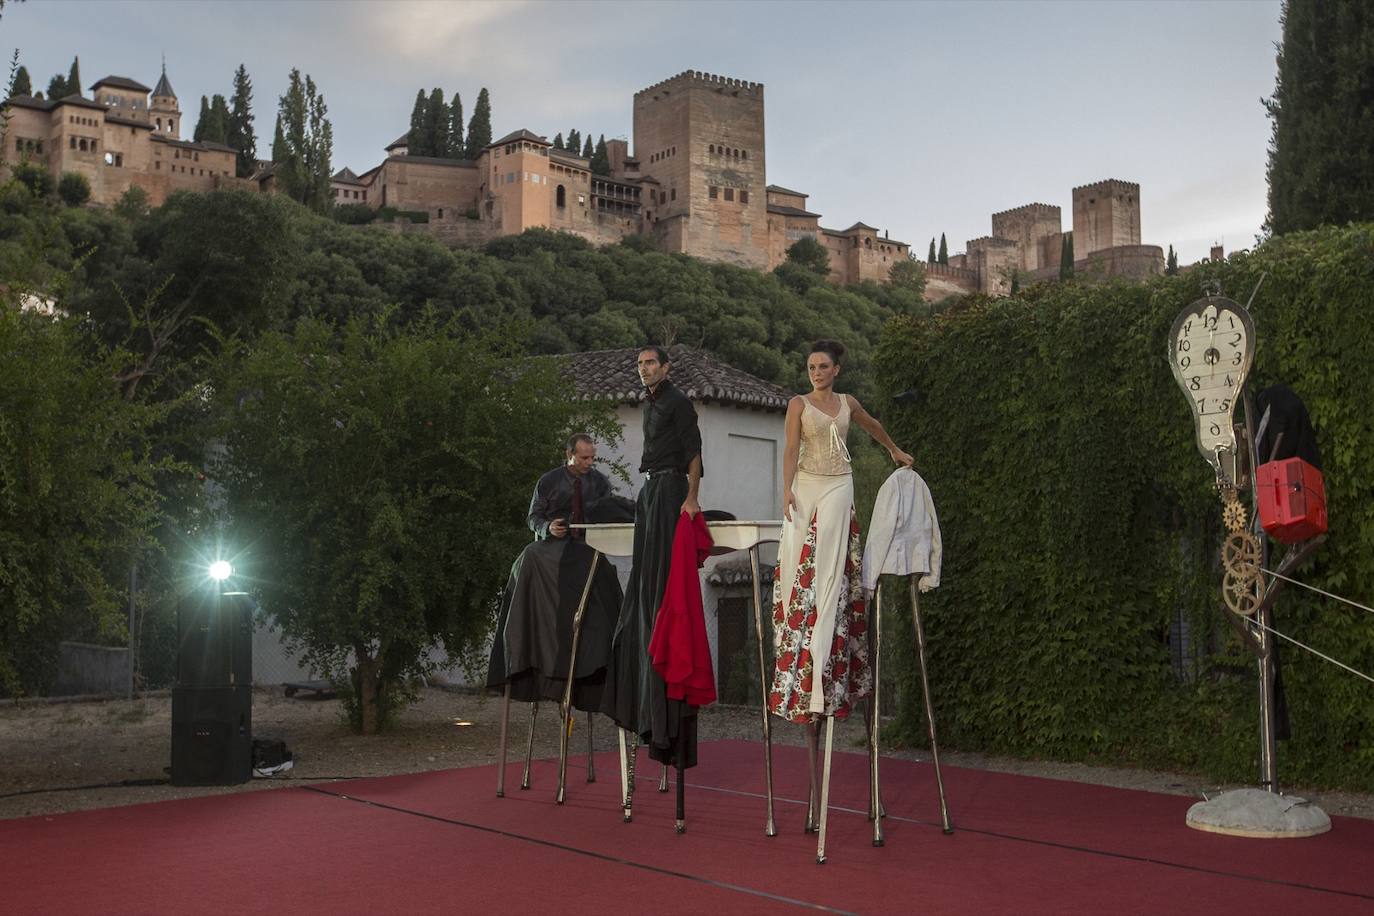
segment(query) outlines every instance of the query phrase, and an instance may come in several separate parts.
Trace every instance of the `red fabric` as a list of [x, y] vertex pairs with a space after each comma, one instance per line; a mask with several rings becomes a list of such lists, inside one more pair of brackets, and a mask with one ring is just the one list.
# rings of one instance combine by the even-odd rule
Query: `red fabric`
[[697, 706], [708, 705], [716, 701], [715, 679], [705, 624], [699, 569], [709, 555], [713, 544], [704, 516], [699, 512], [694, 518], [682, 512], [675, 530], [668, 579], [662, 603], [658, 611], [648, 651], [654, 668], [665, 680], [667, 697]]

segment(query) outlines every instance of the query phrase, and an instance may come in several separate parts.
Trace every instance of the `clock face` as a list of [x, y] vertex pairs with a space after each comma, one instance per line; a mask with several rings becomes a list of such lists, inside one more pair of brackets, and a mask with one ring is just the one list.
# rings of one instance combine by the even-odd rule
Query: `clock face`
[[1174, 377], [1191, 404], [1199, 451], [1220, 470], [1219, 452], [1235, 453], [1236, 445], [1232, 419], [1253, 359], [1255, 338], [1253, 322], [1248, 312], [1234, 301], [1222, 297], [1210, 296], [1195, 302], [1183, 310], [1174, 323], [1169, 339], [1169, 358]]

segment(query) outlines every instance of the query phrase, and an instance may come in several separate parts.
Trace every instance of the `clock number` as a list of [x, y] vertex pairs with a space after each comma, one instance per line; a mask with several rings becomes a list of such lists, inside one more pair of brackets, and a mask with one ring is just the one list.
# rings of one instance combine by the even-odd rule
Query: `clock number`
[[1178, 344], [1178, 349], [1183, 352], [1186, 352], [1190, 350], [1190, 341], [1181, 338]]
[[1232, 366], [1233, 365], [1239, 366], [1242, 362], [1242, 355], [1238, 350], [1234, 355], [1232, 362]]
[[1229, 413], [1231, 410], [1232, 399], [1226, 398], [1221, 401], [1221, 408], [1220, 412], [1225, 413]]
[[1215, 330], [1217, 323], [1217, 316], [1210, 316], [1203, 315], [1204, 329]]
[[1232, 346], [1238, 346], [1243, 337], [1243, 334], [1238, 332], [1233, 339], [1230, 344]]
[[1193, 322], [1190, 320], [1185, 323], [1183, 328], [1183, 332], [1186, 336], [1190, 332], [1191, 326]]
[[1189, 385], [1190, 389], [1195, 391], [1200, 389], [1200, 376], [1195, 376], [1190, 379]]
[[1232, 377], [1228, 374], [1225, 378], [1225, 385], [1228, 389], [1234, 387], [1234, 381]]
[[1191, 362], [1191, 358], [1185, 355], [1181, 358], [1180, 363], [1180, 368], [1185, 369], [1189, 368]]
[[1233, 315], [1228, 314], [1227, 317], [1228, 317], [1229, 327], [1234, 330], [1235, 327], [1235, 319]]
[[1219, 436], [1221, 431], [1220, 426], [1216, 423], [1212, 423], [1209, 428], [1209, 431], [1212, 436]]
[[1205, 407], [1206, 397], [1197, 399], [1199, 415], [1205, 415], [1206, 413]]

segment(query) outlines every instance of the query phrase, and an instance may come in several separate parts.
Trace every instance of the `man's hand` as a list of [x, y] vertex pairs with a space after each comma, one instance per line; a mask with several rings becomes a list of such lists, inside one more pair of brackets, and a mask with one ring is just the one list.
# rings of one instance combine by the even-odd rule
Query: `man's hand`
[[549, 527], [549, 532], [552, 537], [559, 538], [565, 537], [568, 531], [567, 525], [564, 519], [559, 518], [551, 521]]
[[680, 512], [686, 512], [692, 519], [701, 512], [700, 507], [696, 498], [689, 495], [682, 505]]

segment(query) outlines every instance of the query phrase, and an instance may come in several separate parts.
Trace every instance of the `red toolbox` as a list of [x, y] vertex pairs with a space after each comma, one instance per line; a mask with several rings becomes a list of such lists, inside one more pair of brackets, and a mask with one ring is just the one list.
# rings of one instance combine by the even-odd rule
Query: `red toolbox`
[[1323, 477], [1319, 470], [1301, 458], [1294, 457], [1261, 465], [1257, 474], [1259, 515], [1262, 527], [1275, 540], [1285, 543], [1296, 543], [1326, 532], [1328, 527], [1326, 500]]

